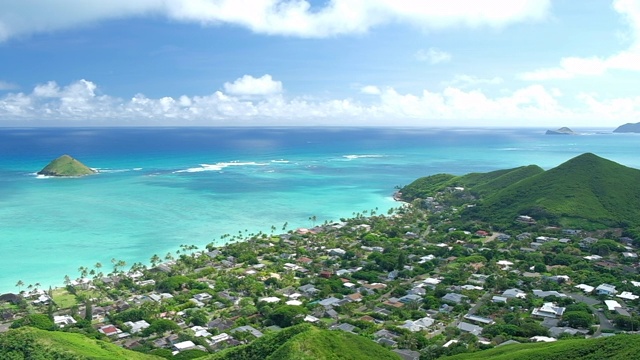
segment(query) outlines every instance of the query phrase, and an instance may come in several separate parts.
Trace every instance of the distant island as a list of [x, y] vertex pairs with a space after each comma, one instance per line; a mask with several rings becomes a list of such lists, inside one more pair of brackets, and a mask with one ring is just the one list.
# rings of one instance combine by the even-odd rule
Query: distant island
[[640, 133], [640, 122], [636, 123], [628, 123], [620, 126], [613, 131], [615, 133]]
[[88, 167], [70, 156], [65, 154], [52, 161], [45, 167], [36, 174], [40, 175], [62, 177], [73, 177], [89, 175], [97, 173], [97, 171]]
[[562, 127], [556, 130], [548, 130], [546, 131], [546, 135], [576, 135], [576, 133], [569, 128], [567, 127]]

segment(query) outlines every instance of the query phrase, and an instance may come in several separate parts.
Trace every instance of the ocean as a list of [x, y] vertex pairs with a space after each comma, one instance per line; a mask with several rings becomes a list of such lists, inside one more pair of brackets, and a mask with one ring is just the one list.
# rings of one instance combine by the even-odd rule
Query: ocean
[[[125, 261], [129, 265], [138, 262], [148, 264], [152, 254], [158, 254], [162, 259], [169, 252], [175, 253], [183, 244], [203, 247], [209, 243], [223, 244], [225, 234], [242, 236], [261, 231], [265, 233], [281, 232], [286, 222], [286, 230], [310, 226], [373, 210], [381, 214], [398, 205], [391, 198], [396, 186], [406, 185], [418, 177], [443, 172], [457, 174], [486, 171], [536, 164], [548, 169], [582, 153], [591, 152], [633, 168], [640, 168], [640, 134], [613, 134], [608, 130], [593, 129], [577, 136], [547, 136], [542, 129], [434, 129], [412, 128], [306, 128], [0, 128], [0, 292], [18, 292], [17, 282], [45, 287], [62, 285], [65, 274], [75, 280], [80, 266], [92, 267], [99, 261], [105, 274], [112, 270], [112, 259]], [[99, 174], [81, 178], [43, 178], [34, 174], [61, 154], [69, 154], [90, 167], [99, 169]]]

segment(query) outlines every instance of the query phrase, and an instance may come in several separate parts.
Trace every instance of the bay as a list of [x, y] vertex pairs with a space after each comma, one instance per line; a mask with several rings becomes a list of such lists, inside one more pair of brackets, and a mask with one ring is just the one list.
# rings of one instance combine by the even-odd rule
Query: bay
[[[184, 128], [0, 128], [0, 292], [17, 292], [16, 283], [60, 286], [65, 275], [79, 277], [78, 267], [103, 263], [105, 272], [111, 271], [111, 259], [147, 263], [152, 255], [174, 252], [183, 244], [203, 246], [211, 242], [221, 244], [223, 234], [240, 235], [277, 230], [305, 227], [376, 209], [380, 214], [399, 205], [390, 199], [395, 187], [405, 185], [418, 177], [443, 172], [460, 174], [536, 164], [548, 169], [582, 153], [590, 152], [634, 168], [640, 168], [640, 136], [633, 134], [613, 134], [601, 129], [585, 130], [578, 136], [546, 136], [543, 129], [440, 129], [406, 128]], [[34, 174], [49, 162], [66, 153], [101, 171], [97, 175], [80, 178], [41, 178]]]

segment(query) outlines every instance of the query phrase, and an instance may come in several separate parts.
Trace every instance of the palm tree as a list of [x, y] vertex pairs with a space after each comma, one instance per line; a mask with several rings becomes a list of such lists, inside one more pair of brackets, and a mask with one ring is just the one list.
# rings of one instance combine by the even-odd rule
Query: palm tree
[[152, 266], [153, 267], [157, 266], [161, 261], [160, 257], [156, 254], [155, 254], [151, 257], [150, 262]]
[[23, 287], [25, 285], [23, 281], [22, 280], [18, 280], [18, 281], [15, 286], [18, 287], [20, 292], [21, 292], [21, 287]]

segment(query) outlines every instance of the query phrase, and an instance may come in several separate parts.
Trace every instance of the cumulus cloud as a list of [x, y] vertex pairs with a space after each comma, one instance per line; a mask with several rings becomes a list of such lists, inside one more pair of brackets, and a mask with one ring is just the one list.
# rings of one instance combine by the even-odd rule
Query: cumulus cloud
[[374, 86], [366, 87], [371, 95], [366, 102], [346, 98], [336, 99], [316, 99], [309, 97], [285, 97], [281, 92], [267, 96], [251, 97], [217, 91], [209, 95], [150, 98], [140, 93], [127, 100], [102, 94], [96, 84], [85, 79], [63, 86], [50, 82], [38, 85], [29, 93], [10, 93], [0, 98], [0, 124], [16, 123], [45, 124], [49, 122], [89, 125], [206, 125], [210, 126], [269, 125], [383, 125], [440, 126], [444, 123], [450, 126], [496, 125], [521, 126], [555, 126], [559, 120], [566, 125], [583, 125], [591, 120], [594, 126], [617, 126], [621, 118], [638, 118], [640, 114], [640, 97], [609, 99], [602, 99], [594, 94], [583, 94], [569, 99], [556, 89], [548, 89], [541, 85], [533, 85], [492, 96], [478, 89], [468, 90], [450, 85], [441, 91], [424, 90], [417, 93], [402, 93], [391, 87], [383, 89]]
[[452, 0], [444, 2], [437, 0], [332, 0], [321, 6], [312, 6], [308, 0], [253, 0], [249, 2], [233, 0], [175, 0], [169, 1], [147, 0], [116, 0], [102, 1], [68, 0], [45, 1], [31, 0], [1, 0], [0, 5], [0, 41], [18, 36], [83, 26], [106, 20], [129, 17], [152, 16], [162, 16], [174, 20], [210, 25], [230, 24], [243, 27], [260, 34], [297, 36], [302, 37], [322, 37], [365, 32], [374, 27], [393, 22], [410, 24], [422, 29], [441, 29], [460, 26], [473, 27], [487, 26], [492, 27], [501, 27], [522, 21], [539, 20], [545, 17], [550, 7], [550, 0], [488, 0], [484, 1]]
[[253, 76], [247, 75], [237, 79], [232, 83], [228, 82], [224, 84], [225, 93], [236, 95], [268, 95], [282, 93], [282, 83], [279, 81], [274, 81], [271, 75], [267, 74], [259, 78], [254, 78]]
[[622, 17], [629, 26], [629, 36], [631, 43], [628, 48], [612, 55], [603, 57], [565, 57], [560, 60], [559, 66], [539, 69], [523, 73], [519, 75], [520, 79], [528, 81], [539, 81], [561, 79], [569, 79], [582, 76], [596, 76], [604, 74], [609, 70], [615, 70], [640, 71], [640, 0], [613, 0], [613, 7]]
[[377, 86], [372, 85], [369, 85], [362, 87], [360, 90], [362, 93], [370, 95], [378, 95], [382, 92], [381, 91]]
[[419, 61], [424, 61], [429, 63], [434, 64], [442, 63], [451, 61], [452, 57], [451, 54], [436, 48], [430, 48], [427, 50], [420, 49], [415, 55], [415, 58]]

